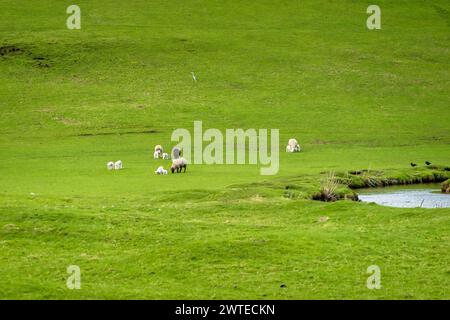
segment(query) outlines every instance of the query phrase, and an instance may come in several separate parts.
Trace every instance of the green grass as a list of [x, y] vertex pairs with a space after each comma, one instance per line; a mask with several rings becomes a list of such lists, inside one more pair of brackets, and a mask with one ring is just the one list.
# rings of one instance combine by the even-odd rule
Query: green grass
[[[82, 30], [67, 30], [65, 25], [67, 1], [0, 1], [0, 47], [13, 46], [21, 50], [0, 55], [0, 280], [0, 299], [142, 298], [173, 299], [301, 299], [305, 298], [366, 299], [450, 299], [450, 209], [399, 209], [347, 201], [328, 203], [306, 200], [319, 189], [324, 173], [365, 169], [407, 179], [416, 176], [409, 163], [419, 163], [418, 172], [428, 172], [423, 163], [450, 165], [449, 102], [449, 5], [447, 1], [377, 1], [382, 11], [382, 31], [370, 31], [365, 28], [367, 1], [193, 1], [77, 1], [82, 13]], [[203, 120], [203, 128], [280, 128], [281, 152], [290, 137], [296, 137], [304, 149], [299, 154], [280, 153], [280, 173], [274, 177], [261, 176], [257, 165], [189, 165], [187, 175], [156, 176], [152, 171], [165, 162], [152, 160], [152, 148], [157, 142], [169, 149], [171, 132], [177, 128], [193, 129], [193, 120]], [[366, 268], [374, 263], [381, 267], [382, 287], [379, 291], [366, 289]], [[67, 265], [80, 265], [82, 275], [81, 290], [66, 289]], [[107, 160], [123, 160], [125, 169], [116, 173], [106, 171]], [[195, 71], [200, 81], [193, 83], [189, 72]]]
[[339, 182], [353, 189], [379, 187], [395, 185], [401, 185], [444, 182], [450, 178], [450, 167], [444, 166], [426, 166], [428, 167], [411, 168], [403, 169], [387, 170], [379, 171], [361, 170], [351, 171], [347, 173], [340, 173], [338, 178]]

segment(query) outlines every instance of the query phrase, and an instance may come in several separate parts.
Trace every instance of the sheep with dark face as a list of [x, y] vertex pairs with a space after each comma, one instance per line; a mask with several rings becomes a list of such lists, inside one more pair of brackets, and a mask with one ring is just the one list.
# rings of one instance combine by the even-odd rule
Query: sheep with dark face
[[184, 167], [184, 171], [182, 172], [186, 172], [187, 164], [187, 160], [181, 157], [182, 158], [175, 159], [174, 158], [170, 169], [172, 173], [176, 173], [174, 172], [180, 173]]

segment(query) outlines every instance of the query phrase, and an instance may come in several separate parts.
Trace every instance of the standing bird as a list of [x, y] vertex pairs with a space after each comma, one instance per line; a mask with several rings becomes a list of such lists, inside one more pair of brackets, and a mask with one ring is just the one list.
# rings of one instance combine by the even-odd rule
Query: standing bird
[[428, 166], [431, 165], [431, 162], [427, 161], [424, 163]]
[[191, 72], [192, 78], [194, 82], [197, 82], [197, 78], [194, 73], [195, 72]]
[[416, 164], [411, 162], [411, 164], [410, 162], [411, 167], [415, 167], [418, 165]]

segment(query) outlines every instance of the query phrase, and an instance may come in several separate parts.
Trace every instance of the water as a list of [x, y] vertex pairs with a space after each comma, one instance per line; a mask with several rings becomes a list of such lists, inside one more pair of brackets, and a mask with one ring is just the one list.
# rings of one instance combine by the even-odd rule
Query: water
[[384, 206], [408, 208], [422, 207], [423, 208], [443, 208], [450, 207], [450, 194], [441, 193], [440, 186], [439, 184], [428, 184], [426, 185], [396, 186], [380, 188], [366, 189], [361, 189], [358, 195], [360, 200], [364, 202], [373, 202]]

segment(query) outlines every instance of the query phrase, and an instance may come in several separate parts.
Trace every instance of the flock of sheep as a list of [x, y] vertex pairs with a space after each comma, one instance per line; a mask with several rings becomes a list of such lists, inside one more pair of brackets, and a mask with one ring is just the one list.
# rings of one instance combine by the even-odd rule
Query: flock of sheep
[[[179, 173], [184, 169], [183, 173], [184, 172], [186, 172], [187, 165], [187, 161], [185, 158], [181, 157], [181, 151], [180, 149], [176, 147], [172, 149], [172, 164], [170, 168], [171, 172], [174, 173], [176, 172]], [[161, 159], [166, 160], [170, 159], [169, 154], [164, 152], [163, 151], [163, 147], [160, 145], [156, 145], [154, 149], [154, 159], [156, 159], [163, 158]], [[159, 174], [166, 175], [168, 171], [162, 166], [160, 166], [155, 172], [155, 174]]]
[[[186, 172], [187, 164], [187, 160], [181, 156], [181, 150], [175, 147], [172, 151], [172, 164], [170, 168], [172, 173], [178, 172], [176, 173]], [[286, 147], [286, 152], [300, 152], [301, 148], [296, 139], [292, 138], [288, 140], [288, 144]], [[169, 160], [170, 158], [168, 153], [163, 152], [163, 147], [160, 145], [156, 145], [154, 149], [154, 159], [162, 158], [164, 160]], [[121, 170], [123, 167], [122, 160], [115, 161], [117, 162], [109, 161], [107, 164], [107, 170]], [[162, 166], [159, 166], [155, 172], [155, 174], [162, 175], [167, 175], [168, 171]]]
[[115, 162], [111, 161], [110, 160], [107, 164], [107, 169], [110, 170], [118, 170], [122, 169], [123, 165], [122, 166], [122, 162], [123, 161], [119, 160]]
[[[187, 166], [187, 160], [181, 156], [181, 150], [178, 148], [173, 148], [172, 153], [172, 164], [170, 168], [171, 172], [174, 173], [186, 172]], [[163, 152], [163, 149], [161, 145], [156, 145], [154, 151], [154, 159], [163, 158], [161, 159], [167, 160], [170, 158], [168, 154]], [[123, 168], [123, 164], [121, 160], [115, 161], [117, 162], [109, 161], [107, 164], [107, 170], [120, 170]], [[155, 174], [163, 175], [167, 175], [168, 171], [161, 165], [155, 172]]]

